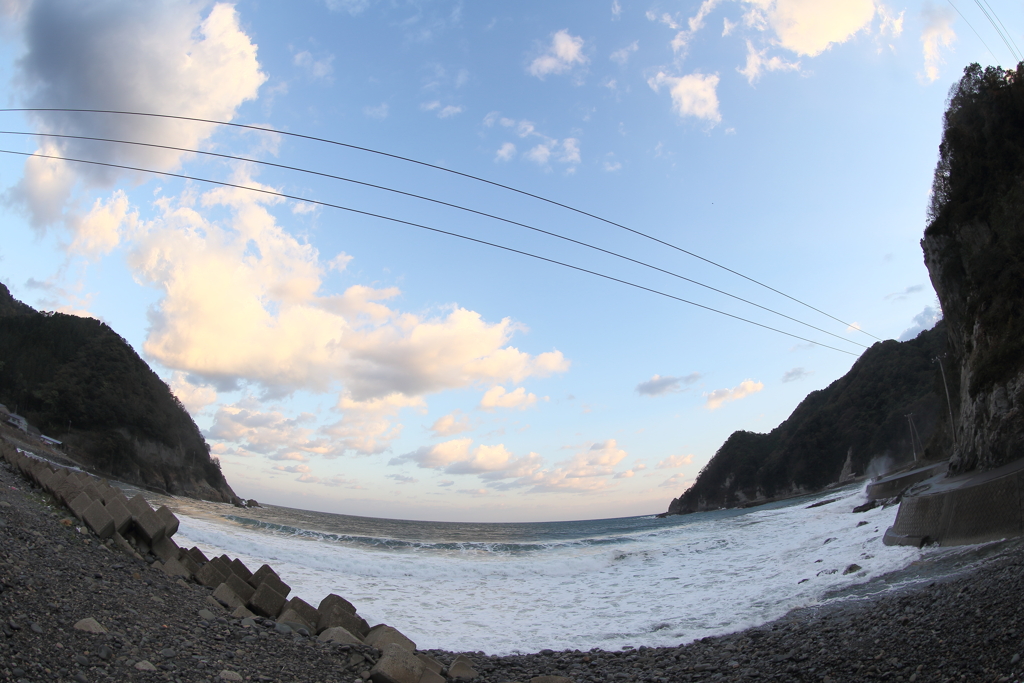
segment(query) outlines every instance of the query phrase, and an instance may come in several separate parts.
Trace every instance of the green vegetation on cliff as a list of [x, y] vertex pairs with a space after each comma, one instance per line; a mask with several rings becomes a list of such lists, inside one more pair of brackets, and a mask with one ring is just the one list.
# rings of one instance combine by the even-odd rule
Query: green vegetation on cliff
[[913, 459], [907, 414], [913, 413], [913, 420], [923, 442], [929, 443], [945, 407], [939, 370], [931, 360], [945, 351], [946, 329], [942, 322], [908, 342], [887, 341], [876, 343], [859, 358], [847, 374], [824, 389], [810, 393], [786, 420], [768, 434], [739, 431], [733, 433], [699, 474], [694, 484], [669, 506], [669, 514], [680, 514], [740, 505], [754, 501], [819, 490], [846, 477], [865, 474], [874, 458], [888, 458], [892, 464]]
[[0, 283], [0, 402], [14, 408], [43, 432], [65, 441], [78, 457], [97, 470], [130, 483], [159, 488], [172, 493], [227, 500], [234, 497], [196, 424], [172, 392], [123, 338], [99, 320], [56, 313], [41, 313], [12, 298], [8, 289]]
[[1021, 458], [1024, 451], [1024, 63], [1011, 71], [972, 64], [965, 69], [963, 77], [950, 91], [925, 234], [921, 243], [930, 277], [942, 305], [952, 357], [951, 366], [959, 381], [953, 424], [957, 442], [948, 446], [951, 474], [995, 468]]

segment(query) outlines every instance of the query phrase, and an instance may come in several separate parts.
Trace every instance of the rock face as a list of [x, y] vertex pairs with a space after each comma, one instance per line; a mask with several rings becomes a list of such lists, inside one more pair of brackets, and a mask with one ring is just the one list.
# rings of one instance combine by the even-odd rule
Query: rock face
[[950, 93], [927, 227], [922, 244], [926, 265], [943, 309], [951, 353], [946, 369], [959, 386], [953, 397], [955, 442], [950, 463], [950, 474], [994, 468], [1024, 456], [1024, 65], [1011, 72], [973, 64]]
[[5, 285], [0, 284], [0, 404], [15, 405], [34, 427], [63, 441], [71, 457], [94, 471], [136, 485], [163, 492], [225, 502], [236, 499], [193, 420], [168, 387], [122, 337], [98, 320], [57, 313], [41, 313], [14, 299]]
[[907, 342], [888, 341], [876, 343], [861, 356], [847, 374], [824, 389], [810, 393], [786, 421], [767, 434], [739, 431], [732, 434], [700, 473], [692, 486], [671, 504], [667, 514], [682, 514], [750, 504], [802, 493], [810, 493], [866, 473], [874, 464], [887, 463], [890, 467], [912, 460], [915, 449], [920, 457], [921, 445], [912, 445], [906, 415], [912, 413], [916, 429], [931, 451], [946, 407], [939, 369], [931, 360], [945, 351], [946, 330], [942, 323]]

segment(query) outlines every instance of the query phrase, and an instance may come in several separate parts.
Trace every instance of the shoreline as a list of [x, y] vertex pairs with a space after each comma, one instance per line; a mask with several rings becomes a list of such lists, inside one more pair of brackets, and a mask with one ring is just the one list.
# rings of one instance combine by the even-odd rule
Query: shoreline
[[[89, 681], [122, 680], [212, 681], [219, 680], [308, 681], [360, 681], [377, 654], [367, 646], [327, 644], [295, 634], [282, 634], [267, 620], [242, 621], [223, 612], [205, 620], [199, 610], [212, 610], [209, 588], [172, 579], [154, 566], [105, 547], [90, 532], [80, 533], [63, 509], [45, 506], [46, 497], [4, 464], [0, 469], [0, 675], [4, 681], [32, 680]], [[899, 681], [1020, 680], [1024, 613], [1019, 598], [1024, 587], [1024, 542], [1011, 541], [984, 546], [973, 566], [926, 583], [893, 588], [894, 574], [879, 578], [889, 587], [881, 593], [797, 609], [777, 620], [728, 635], [707, 638], [678, 647], [536, 653], [504, 656], [462, 652], [478, 673], [476, 683], [524, 682], [542, 675], [564, 677], [577, 683], [760, 680], [848, 681], [878, 679]], [[101, 635], [75, 630], [74, 624], [92, 617], [109, 631]], [[424, 651], [446, 666], [460, 653], [438, 650]], [[149, 662], [153, 671], [138, 670], [139, 662]]]

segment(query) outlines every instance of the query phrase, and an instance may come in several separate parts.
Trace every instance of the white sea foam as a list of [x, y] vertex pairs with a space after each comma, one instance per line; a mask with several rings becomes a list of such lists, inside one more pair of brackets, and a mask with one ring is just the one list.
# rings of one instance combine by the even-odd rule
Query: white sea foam
[[[197, 545], [207, 553], [237, 556], [253, 569], [265, 562], [272, 565], [298, 596], [313, 604], [332, 591], [347, 597], [371, 624], [383, 622], [396, 626], [423, 648], [484, 651], [490, 654], [558, 649], [618, 648], [629, 645], [667, 646], [755, 625], [780, 617], [792, 608], [818, 603], [825, 594], [904, 567], [929, 551], [881, 545], [881, 536], [895, 518], [896, 506], [851, 515], [851, 508], [864, 500], [862, 489], [847, 489], [821, 498], [839, 498], [833, 503], [807, 510], [808, 501], [776, 509], [757, 509], [741, 515], [710, 520], [692, 516], [693, 522], [636, 532], [623, 542], [609, 545], [563, 545], [521, 553], [479, 552], [411, 548], [383, 549], [327, 542], [246, 527], [222, 520], [181, 515], [178, 545]], [[862, 569], [843, 574], [854, 563]]]

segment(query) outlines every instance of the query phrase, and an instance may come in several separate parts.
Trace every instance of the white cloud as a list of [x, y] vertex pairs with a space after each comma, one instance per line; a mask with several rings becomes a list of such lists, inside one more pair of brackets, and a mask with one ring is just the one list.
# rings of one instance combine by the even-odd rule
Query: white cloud
[[539, 470], [521, 479], [516, 485], [530, 486], [530, 492], [550, 492], [561, 491], [594, 492], [607, 488], [609, 478], [614, 475], [614, 467], [628, 455], [626, 451], [619, 448], [615, 439], [592, 444], [588, 449], [578, 452], [568, 461], [551, 470]]
[[605, 160], [603, 163], [603, 169], [607, 172], [614, 172], [619, 170], [622, 168], [622, 164], [620, 162], [611, 160]]
[[353, 16], [360, 14], [372, 4], [372, 0], [325, 0], [325, 4], [331, 11], [340, 12], [346, 12]]
[[379, 454], [388, 449], [391, 443], [401, 435], [402, 425], [394, 423], [400, 411], [406, 408], [413, 408], [424, 410], [426, 405], [422, 398], [406, 396], [398, 392], [394, 392], [385, 396], [359, 401], [344, 393], [340, 398], [337, 407], [343, 414], [342, 420], [324, 427], [320, 431], [329, 438], [332, 446], [341, 451], [351, 451], [360, 455]]
[[[88, 108], [169, 113], [185, 116], [230, 121], [243, 101], [254, 99], [266, 78], [257, 60], [256, 47], [241, 29], [233, 6], [218, 2], [203, 17], [203, 4], [184, 2], [139, 3], [128, 0], [114, 0], [99, 4], [38, 1], [30, 6], [24, 19], [25, 54], [17, 61], [16, 93], [27, 106], [49, 108]], [[33, 123], [40, 132], [87, 135], [118, 139], [157, 140], [172, 147], [197, 148], [215, 131], [212, 124], [123, 116], [92, 116], [52, 111], [32, 114]], [[108, 186], [125, 173], [105, 167], [79, 167], [58, 169], [59, 164], [30, 158], [25, 164], [24, 177], [9, 196], [27, 209], [33, 226], [40, 230], [58, 220], [78, 180], [88, 187]], [[81, 140], [44, 143], [42, 151], [162, 170], [177, 168], [183, 158], [183, 152], [117, 145], [96, 148]]]
[[512, 143], [506, 142], [496, 151], [495, 161], [509, 161], [514, 158], [516, 151], [516, 146]]
[[[334, 296], [319, 293], [325, 269], [316, 250], [281, 228], [259, 198], [240, 190], [211, 191], [200, 197], [202, 206], [230, 206], [232, 216], [223, 224], [205, 220], [195, 209], [162, 201], [163, 216], [141, 225], [127, 260], [136, 278], [162, 292], [152, 311], [144, 352], [170, 369], [185, 371], [218, 388], [230, 388], [244, 382], [259, 386], [272, 395], [286, 395], [296, 390], [333, 391], [341, 384], [356, 403], [397, 393], [410, 398], [481, 383], [518, 382], [530, 376], [545, 376], [566, 371], [570, 365], [558, 350], [531, 356], [508, 343], [521, 326], [509, 319], [489, 324], [478, 313], [454, 306], [435, 316], [424, 317], [395, 310], [383, 303], [399, 295], [398, 288], [375, 289], [357, 284]], [[240, 184], [254, 182], [238, 176]]]
[[472, 446], [472, 438], [464, 438], [447, 441], [430, 447], [422, 447], [412, 452], [392, 459], [388, 465], [398, 465], [411, 462], [423, 468], [441, 470], [449, 474], [476, 474], [498, 479], [521, 476], [539, 467], [539, 456], [532, 453], [524, 458], [514, 458], [503, 444]]
[[317, 59], [308, 51], [303, 51], [296, 54], [293, 59], [293, 63], [306, 71], [311, 78], [318, 80], [329, 80], [333, 72], [333, 67], [334, 55], [328, 55], [321, 59]]
[[925, 306], [922, 312], [914, 317], [912, 326], [905, 330], [898, 338], [899, 341], [907, 341], [915, 338], [923, 331], [932, 329], [942, 318], [942, 310], [931, 306]]
[[453, 412], [438, 418], [430, 428], [435, 436], [452, 436], [472, 429], [468, 416], [464, 415], [458, 409]]
[[527, 394], [523, 387], [517, 388], [511, 392], [507, 392], [501, 385], [490, 388], [481, 399], [479, 407], [485, 410], [492, 410], [496, 408], [504, 408], [524, 410], [535, 405], [537, 400], [536, 394], [531, 393]]
[[782, 380], [785, 383], [801, 380], [813, 374], [813, 371], [808, 371], [801, 367], [796, 367], [784, 373]]
[[610, 56], [611, 60], [621, 65], [625, 65], [628, 62], [630, 55], [638, 50], [638, 41], [633, 41], [631, 44], [614, 52]]
[[742, 382], [737, 386], [731, 389], [719, 389], [704, 395], [706, 398], [706, 404], [709, 410], [715, 410], [726, 403], [739, 400], [753, 394], [761, 391], [764, 387], [763, 383], [753, 381], [748, 379]]
[[621, 6], [617, 0], [613, 0], [611, 11], [613, 16], [613, 20], [620, 18], [622, 10]]
[[456, 115], [460, 113], [464, 110], [462, 106], [451, 105], [447, 105], [441, 109], [438, 113], [438, 118], [448, 118]]
[[751, 7], [743, 19], [747, 25], [764, 31], [769, 25], [775, 33], [777, 45], [803, 56], [817, 56], [834, 44], [841, 44], [863, 29], [869, 28], [875, 13], [874, 0], [831, 0], [827, 2], [815, 0], [746, 0]]
[[[697, 13], [687, 21], [687, 29], [678, 32], [671, 43], [674, 52], [679, 53], [684, 53], [689, 44], [690, 39], [700, 30], [704, 27], [706, 18], [722, 0], [704, 0], [699, 8]], [[678, 24], [674, 22], [664, 22], [672, 28], [679, 28]]]
[[701, 379], [701, 374], [697, 372], [693, 372], [686, 376], [662, 376], [655, 374], [649, 380], [639, 383], [636, 387], [636, 391], [642, 396], [656, 396], [681, 391], [684, 385], [690, 385]]
[[879, 29], [880, 35], [897, 38], [902, 34], [905, 11], [900, 11], [897, 16], [894, 11], [882, 4], [878, 4], [876, 8], [878, 14], [881, 20]]
[[386, 102], [376, 106], [367, 106], [363, 108], [363, 112], [366, 116], [380, 120], [386, 119], [389, 114], [389, 106]]
[[941, 52], [942, 48], [949, 48], [957, 37], [952, 25], [955, 17], [952, 11], [944, 6], [935, 6], [930, 3], [926, 2], [921, 11], [925, 24], [921, 37], [924, 59], [924, 71], [923, 78], [928, 82], [935, 82], [939, 77], [939, 67], [944, 63]]
[[584, 42], [582, 38], [570, 35], [567, 30], [563, 29], [555, 33], [552, 37], [551, 43], [546, 52], [533, 60], [528, 69], [530, 74], [541, 79], [552, 74], [562, 74], [571, 70], [576, 65], [583, 65], [589, 60], [583, 53]]
[[222, 405], [217, 408], [212, 425], [206, 434], [207, 438], [224, 444], [233, 443], [246, 452], [260, 454], [274, 460], [305, 462], [310, 454], [331, 454], [333, 446], [324, 439], [312, 438], [315, 427], [315, 417], [307, 412], [296, 417], [289, 417], [277, 410], [265, 411], [255, 398], [249, 397], [232, 404]]
[[217, 400], [217, 392], [213, 387], [201, 384], [195, 384], [189, 381], [187, 374], [182, 372], [174, 372], [169, 383], [172, 392], [181, 402], [190, 413], [194, 414], [200, 411]]
[[736, 68], [738, 72], [747, 77], [749, 83], [753, 85], [760, 77], [764, 71], [770, 71], [800, 70], [800, 62], [789, 62], [776, 55], [766, 59], [768, 48], [760, 51], [756, 50], [751, 41], [747, 39], [747, 55], [746, 64], [743, 69]]
[[673, 469], [692, 464], [693, 458], [693, 454], [683, 455], [678, 454], [670, 456], [667, 458], [658, 462], [655, 469]]
[[526, 153], [526, 157], [530, 160], [542, 166], [547, 165], [552, 153], [552, 145], [545, 143], [537, 145]]
[[692, 484], [692, 481], [687, 479], [686, 475], [682, 473], [676, 473], [659, 485], [659, 487], [677, 488], [686, 488], [688, 484]]
[[681, 77], [673, 77], [659, 71], [656, 76], [648, 79], [649, 86], [657, 93], [663, 85], [668, 87], [673, 101], [673, 108], [681, 116], [693, 116], [717, 124], [721, 119], [716, 89], [719, 82], [719, 76], [696, 73]]
[[562, 142], [562, 150], [559, 156], [559, 161], [563, 163], [575, 164], [579, 164], [581, 160], [579, 145], [579, 141], [574, 138], [565, 138]]
[[137, 224], [138, 213], [130, 210], [129, 200], [123, 190], [116, 190], [106, 202], [100, 199], [96, 199], [92, 208], [84, 217], [75, 217], [68, 222], [73, 235], [73, 240], [69, 248], [71, 252], [87, 256], [94, 257], [109, 253], [121, 242], [123, 229], [130, 229]]
[[730, 35], [735, 27], [736, 27], [738, 23], [730, 21], [728, 18], [724, 18], [723, 23], [723, 30], [721, 34], [722, 37], [726, 37]]

